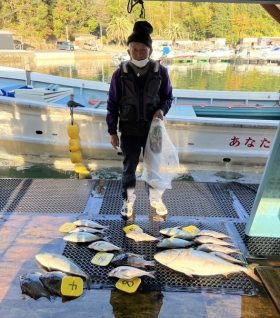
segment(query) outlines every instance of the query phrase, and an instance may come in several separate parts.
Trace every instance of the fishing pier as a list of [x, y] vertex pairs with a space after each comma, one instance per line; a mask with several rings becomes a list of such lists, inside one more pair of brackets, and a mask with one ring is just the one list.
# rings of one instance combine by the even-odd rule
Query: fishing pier
[[[271, 269], [280, 255], [280, 239], [268, 237], [247, 237], [244, 232], [258, 188], [258, 184], [243, 184], [235, 182], [220, 183], [212, 182], [173, 181], [173, 188], [164, 193], [163, 200], [169, 210], [166, 219], [160, 219], [149, 205], [148, 189], [144, 182], [137, 181], [136, 192], [137, 199], [134, 206], [135, 216], [133, 220], [125, 221], [121, 219], [119, 213], [122, 204], [121, 193], [121, 182], [116, 180], [34, 179], [0, 179], [0, 212], [1, 253], [0, 268], [1, 277], [0, 300], [0, 316], [8, 318], [26, 315], [33, 317], [64, 317], [73, 312], [87, 314], [95, 312], [97, 317], [118, 317], [122, 302], [136, 314], [143, 307], [137, 300], [138, 294], [144, 303], [151, 302], [155, 318], [160, 311], [162, 317], [178, 316], [184, 318], [191, 309], [201, 317], [212, 317], [214, 311], [217, 317], [222, 317], [226, 311], [228, 317], [262, 317], [277, 317], [277, 310], [269, 294], [262, 285], [255, 283], [244, 274], [235, 274], [227, 278], [221, 276], [189, 278], [157, 264], [156, 269], [156, 279], [144, 278], [137, 293], [133, 295], [127, 295], [120, 291], [115, 291], [115, 279], [106, 276], [112, 268], [93, 265], [90, 261], [95, 253], [83, 244], [65, 243], [57, 229], [65, 222], [71, 222], [79, 218], [90, 218], [110, 227], [108, 233], [111, 242], [130, 252], [145, 255], [151, 261], [157, 249], [153, 242], [135, 242], [127, 239], [122, 229], [126, 225], [137, 224], [147, 233], [158, 237], [159, 230], [168, 227], [194, 225], [201, 229], [209, 229], [222, 232], [229, 235], [236, 248], [240, 249], [244, 260], [250, 262], [256, 258]], [[35, 255], [42, 252], [52, 252], [62, 254], [76, 262], [92, 279], [91, 290], [85, 291], [83, 296], [65, 304], [61, 304], [61, 300], [57, 299], [53, 302], [43, 299], [36, 300], [31, 299], [23, 300], [19, 284], [19, 276], [27, 272], [40, 271], [35, 261]], [[252, 308], [258, 308], [252, 316], [250, 313]], [[226, 300], [226, 305], [220, 306]], [[127, 296], [131, 296], [128, 303]]]

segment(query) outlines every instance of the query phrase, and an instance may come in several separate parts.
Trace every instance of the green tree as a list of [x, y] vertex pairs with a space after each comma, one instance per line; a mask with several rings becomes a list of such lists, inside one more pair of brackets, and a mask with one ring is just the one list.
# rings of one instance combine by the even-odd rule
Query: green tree
[[172, 42], [172, 44], [175, 44], [176, 40], [183, 38], [184, 34], [184, 29], [182, 24], [178, 23], [172, 23], [169, 28], [166, 29], [165, 33], [168, 39], [170, 39]]
[[119, 16], [115, 16], [108, 25], [106, 30], [107, 32], [107, 37], [109, 41], [114, 41], [119, 44], [124, 45], [126, 42], [127, 38], [131, 32], [132, 30], [132, 25], [130, 21], [125, 17]]

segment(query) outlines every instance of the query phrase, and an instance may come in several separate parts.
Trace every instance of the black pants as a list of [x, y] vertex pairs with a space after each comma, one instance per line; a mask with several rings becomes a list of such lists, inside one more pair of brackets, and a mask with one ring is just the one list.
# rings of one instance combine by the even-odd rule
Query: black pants
[[139, 162], [139, 158], [141, 154], [141, 150], [143, 149], [143, 154], [144, 156], [144, 151], [147, 139], [147, 135], [143, 136], [134, 136], [121, 134], [121, 144], [120, 146], [124, 157], [123, 162], [122, 185], [122, 195], [123, 199], [127, 199], [127, 188], [135, 187], [136, 183], [136, 176], [135, 174], [137, 166]]

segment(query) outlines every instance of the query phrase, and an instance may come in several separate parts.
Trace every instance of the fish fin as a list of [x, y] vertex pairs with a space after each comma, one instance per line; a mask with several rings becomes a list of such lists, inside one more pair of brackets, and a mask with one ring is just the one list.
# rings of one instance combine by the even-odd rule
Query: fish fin
[[107, 237], [100, 238], [100, 240], [103, 240], [107, 242], [110, 242], [109, 238], [111, 237], [109, 236], [105, 236]]
[[258, 276], [254, 273], [255, 268], [259, 265], [255, 263], [253, 263], [249, 265], [246, 270], [245, 273], [253, 279], [258, 282], [261, 283], [261, 281]]

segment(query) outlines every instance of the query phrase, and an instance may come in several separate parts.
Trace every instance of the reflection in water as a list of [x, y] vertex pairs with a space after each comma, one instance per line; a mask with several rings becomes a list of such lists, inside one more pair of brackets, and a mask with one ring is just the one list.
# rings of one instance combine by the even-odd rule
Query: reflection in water
[[111, 290], [110, 304], [112, 305], [113, 311], [115, 318], [123, 318], [127, 317], [132, 318], [157, 318], [159, 315], [163, 301], [163, 294], [160, 292], [137, 292], [134, 294], [129, 294], [122, 292], [118, 290]]
[[[226, 63], [195, 63], [191, 64], [167, 65], [169, 72], [173, 88], [207, 90], [230, 90], [253, 91], [278, 91], [280, 86], [280, 66], [276, 64], [258, 65], [250, 65], [246, 64], [238, 65]], [[64, 65], [58, 63], [54, 64], [53, 61], [44, 60], [44, 64], [39, 62], [34, 66], [33, 71], [72, 78], [76, 78], [99, 81], [109, 83], [111, 79], [112, 74], [117, 68], [116, 63], [109, 59], [99, 59], [95, 58], [79, 59], [65, 61]], [[17, 64], [15, 65], [11, 62], [3, 61], [1, 65], [24, 68], [24, 65]]]

